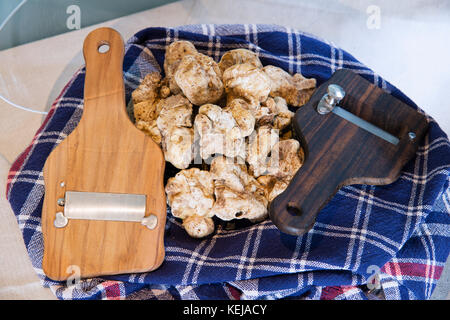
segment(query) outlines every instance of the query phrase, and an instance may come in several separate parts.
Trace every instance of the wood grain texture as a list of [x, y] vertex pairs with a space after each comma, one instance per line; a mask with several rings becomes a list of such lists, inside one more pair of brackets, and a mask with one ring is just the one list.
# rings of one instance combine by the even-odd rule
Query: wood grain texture
[[[305, 162], [291, 181], [287, 189], [272, 201], [269, 208], [269, 216], [276, 226], [283, 232], [294, 235], [302, 235], [311, 229], [319, 212], [342, 186], [353, 184], [383, 185], [392, 183], [397, 179], [403, 166], [412, 158], [427, 131], [428, 123], [425, 116], [361, 77], [349, 70], [338, 70], [329, 80], [318, 88], [308, 103], [297, 111], [294, 120], [294, 129], [305, 152]], [[347, 121], [333, 113], [322, 115], [316, 112], [317, 104], [326, 92], [329, 84], [338, 84], [345, 90], [346, 95], [339, 105], [348, 111], [399, 138], [399, 142], [396, 146]], [[414, 132], [417, 136], [413, 141], [408, 136], [408, 132]]]
[[[45, 186], [45, 192], [42, 215], [42, 225], [44, 240], [43, 270], [48, 277], [55, 280], [65, 280], [72, 274], [68, 266], [75, 265], [79, 267], [82, 277], [151, 271], [157, 268], [164, 260], [164, 246], [163, 239], [166, 216], [166, 202], [163, 183], [165, 163], [162, 151], [149, 137], [134, 127], [126, 114], [122, 68], [123, 64], [124, 47], [122, 38], [115, 30], [108, 28], [101, 28], [93, 31], [86, 37], [83, 49], [86, 66], [83, 115], [78, 125], [71, 134], [52, 151], [45, 164], [43, 173]], [[134, 194], [146, 194], [146, 216], [153, 213], [158, 219], [158, 226], [151, 230], [137, 222], [78, 220], [70, 220], [65, 228], [55, 228], [53, 224], [56, 212], [63, 211], [63, 207], [57, 205], [57, 198], [64, 198], [65, 191], [100, 192]], [[105, 43], [109, 44], [109, 51], [103, 54], [98, 51], [99, 46]], [[60, 182], [65, 182], [62, 188]]]

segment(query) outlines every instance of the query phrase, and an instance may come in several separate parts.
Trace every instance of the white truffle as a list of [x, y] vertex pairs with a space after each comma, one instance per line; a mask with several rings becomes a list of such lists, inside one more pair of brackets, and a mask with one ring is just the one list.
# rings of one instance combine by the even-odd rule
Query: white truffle
[[287, 187], [288, 186], [288, 182], [269, 175], [258, 176], [257, 180], [261, 185], [264, 188], [265, 194], [266, 199], [270, 202], [271, 201], [277, 196], [283, 192]]
[[267, 170], [268, 174], [280, 179], [290, 180], [295, 174], [301, 166], [303, 162], [302, 155], [302, 151], [300, 145], [298, 141], [293, 139], [288, 139], [286, 140], [282, 140], [276, 143], [273, 147], [271, 151], [271, 156], [267, 164]]
[[268, 157], [273, 147], [279, 140], [279, 131], [269, 126], [263, 126], [255, 130], [253, 134], [250, 136], [246, 160], [249, 165], [250, 172], [252, 172], [253, 176], [257, 177], [266, 173], [267, 171], [267, 167]]
[[270, 78], [260, 69], [248, 63], [234, 65], [226, 69], [223, 74], [223, 81], [227, 94], [231, 94], [235, 97], [241, 97], [249, 101], [253, 104], [265, 101], [270, 93], [271, 87]]
[[190, 216], [212, 217], [214, 215], [211, 210], [214, 204], [214, 186], [211, 174], [207, 171], [201, 170], [197, 168], [190, 168], [192, 169], [182, 170], [175, 175], [175, 177], [169, 178], [165, 188], [167, 196], [168, 204], [170, 205], [173, 216], [178, 218], [185, 219]]
[[161, 100], [158, 106], [162, 108], [156, 121], [156, 124], [161, 134], [161, 139], [162, 147], [166, 161], [172, 163], [176, 168], [181, 169], [187, 168], [194, 158], [194, 131], [192, 127], [192, 105], [186, 98], [181, 95], [175, 95]]
[[276, 129], [280, 130], [284, 129], [290, 125], [295, 114], [289, 110], [285, 99], [278, 97], [273, 98], [269, 97], [261, 106], [261, 110], [263, 110], [258, 118], [258, 126], [268, 125]]
[[184, 219], [182, 224], [184, 228], [189, 235], [194, 238], [202, 238], [207, 236], [214, 232], [215, 227], [213, 219], [209, 217], [201, 216], [197, 215], [193, 215]]
[[136, 127], [151, 137], [153, 141], [159, 145], [160, 145], [162, 141], [162, 137], [156, 123], [156, 120], [148, 121], [144, 121], [140, 120], [136, 122]]
[[159, 115], [157, 119], [157, 125], [163, 137], [169, 129], [175, 126], [186, 127], [192, 127], [192, 114], [193, 110], [192, 105], [186, 98], [180, 94], [178, 95], [174, 95], [162, 100], [159, 104], [160, 109]]
[[216, 105], [210, 104], [206, 104], [201, 106], [194, 122], [195, 133], [198, 140], [199, 141], [200, 155], [202, 159], [207, 159], [214, 154], [222, 154], [229, 157], [234, 157], [241, 154], [244, 143], [244, 138], [238, 125], [233, 117], [232, 113]]
[[254, 131], [255, 123], [255, 117], [252, 112], [252, 111], [247, 108], [242, 99], [233, 99], [227, 106], [224, 110], [230, 112], [235, 120], [241, 131], [241, 135], [244, 137], [248, 136]]
[[241, 48], [236, 49], [225, 52], [221, 59], [219, 63], [219, 67], [223, 73], [227, 69], [232, 66], [238, 64], [246, 63], [250, 64], [255, 67], [259, 68], [263, 67], [261, 62], [258, 57], [255, 53], [247, 49]]
[[133, 110], [136, 126], [139, 129], [151, 137], [157, 144], [161, 144], [161, 134], [156, 125], [156, 120], [160, 111], [159, 103], [161, 99], [160, 91], [161, 79], [159, 72], [153, 72], [148, 74], [147, 74], [139, 86], [132, 92]]
[[252, 176], [248, 174], [245, 165], [241, 165], [234, 163], [232, 159], [221, 157], [216, 157], [211, 163], [211, 172], [214, 182], [214, 192], [216, 200], [212, 210], [215, 215], [221, 219], [226, 221], [234, 219], [240, 219], [245, 218], [256, 221], [267, 218], [267, 206], [268, 202], [264, 196], [264, 189]]
[[194, 132], [193, 128], [190, 128], [174, 126], [168, 129], [162, 139], [162, 147], [166, 161], [170, 162], [174, 166], [179, 169], [184, 169], [188, 168], [194, 157]]
[[132, 100], [135, 105], [140, 102], [145, 101], [155, 102], [158, 98], [161, 79], [161, 76], [159, 72], [155, 71], [150, 73], [146, 75], [140, 84], [132, 93]]
[[214, 103], [222, 97], [223, 91], [222, 74], [216, 62], [210, 57], [199, 53], [194, 55], [188, 55], [184, 56], [177, 68], [174, 77], [176, 83], [180, 88], [185, 96], [195, 105], [201, 105], [209, 103]]
[[289, 105], [297, 107], [304, 105], [310, 98], [316, 87], [316, 80], [313, 78], [308, 79], [297, 73], [293, 76], [277, 66], [268, 65], [263, 68], [264, 73], [270, 78], [270, 84], [271, 88], [270, 93], [271, 98], [279, 96], [285, 99]]
[[164, 68], [165, 74], [169, 84], [169, 89], [173, 94], [177, 94], [181, 92], [181, 90], [176, 83], [174, 76], [175, 73], [184, 56], [188, 55], [197, 54], [198, 52], [195, 47], [192, 43], [188, 41], [181, 40], [173, 42], [167, 47], [165, 55], [164, 64]]

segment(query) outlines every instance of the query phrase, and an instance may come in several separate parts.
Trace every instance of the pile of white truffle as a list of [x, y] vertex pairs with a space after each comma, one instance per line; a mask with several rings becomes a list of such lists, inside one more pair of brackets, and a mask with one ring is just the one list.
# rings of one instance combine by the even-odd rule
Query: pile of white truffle
[[[175, 41], [167, 47], [164, 64], [165, 78], [158, 72], [149, 73], [132, 95], [136, 127], [148, 134], [162, 148], [166, 160], [180, 170], [174, 177], [169, 178], [165, 187], [168, 203], [174, 216], [183, 220], [183, 226], [190, 236], [198, 238], [205, 237], [214, 231], [213, 215], [225, 221], [245, 218], [255, 222], [265, 220], [269, 202], [284, 190], [303, 162], [303, 152], [297, 140], [291, 139], [290, 125], [294, 114], [287, 106], [300, 107], [308, 101], [316, 87], [316, 79], [308, 79], [299, 74], [291, 75], [278, 67], [270, 65], [263, 66], [255, 53], [246, 49], [237, 49], [226, 52], [217, 64], [212, 58], [198, 52], [192, 43], [185, 41]], [[206, 170], [193, 166], [201, 163]]]

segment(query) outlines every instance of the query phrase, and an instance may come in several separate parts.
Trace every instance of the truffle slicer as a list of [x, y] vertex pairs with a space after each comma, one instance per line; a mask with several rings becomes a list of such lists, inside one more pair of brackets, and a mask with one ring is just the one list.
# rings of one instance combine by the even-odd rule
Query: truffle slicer
[[164, 244], [163, 239], [166, 216], [166, 202], [163, 181], [165, 163], [162, 151], [151, 139], [133, 125], [126, 113], [123, 74], [124, 43], [119, 33], [109, 28], [100, 28], [91, 32], [85, 39], [83, 50], [86, 66], [83, 113], [80, 122], [73, 132], [54, 149], [46, 160], [43, 172], [45, 191], [42, 213], [42, 227], [44, 244], [43, 269], [46, 275], [53, 280], [67, 280], [77, 269], [81, 278], [106, 275], [152, 271], [159, 267], [164, 260]]
[[305, 160], [303, 165], [294, 176], [287, 188], [271, 202], [268, 215], [281, 232], [293, 235], [303, 235], [312, 228], [319, 212], [342, 186], [353, 184], [385, 185], [394, 182], [399, 176], [402, 168], [414, 156], [428, 129], [428, 123], [425, 116], [350, 70], [341, 69], [335, 72], [331, 78], [317, 89], [309, 101], [296, 112], [293, 123], [295, 133], [305, 152]]

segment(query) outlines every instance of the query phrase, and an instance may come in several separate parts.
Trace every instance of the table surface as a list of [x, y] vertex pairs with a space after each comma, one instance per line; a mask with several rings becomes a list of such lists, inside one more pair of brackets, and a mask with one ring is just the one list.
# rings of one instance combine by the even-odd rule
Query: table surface
[[[436, 120], [446, 133], [450, 133], [450, 114], [446, 105], [446, 88], [450, 79], [450, 66], [447, 62], [449, 43], [441, 39], [450, 39], [450, 4], [444, 0], [420, 0], [378, 1], [381, 19], [379, 29], [368, 28], [372, 1], [342, 0], [338, 1], [319, 0], [312, 2], [305, 0], [184, 0], [53, 37], [30, 43], [0, 52], [0, 94], [20, 105], [43, 111], [47, 110], [75, 71], [84, 64], [81, 49], [84, 38], [92, 30], [101, 26], [114, 27], [126, 39], [141, 29], [152, 26], [175, 26], [187, 24], [214, 23], [264, 23], [284, 25], [313, 34], [328, 40], [351, 53], [357, 58], [400, 89]], [[8, 202], [3, 196], [0, 202], [0, 299], [55, 299], [49, 289], [42, 288], [28, 258], [18, 226]], [[5, 195], [6, 176], [11, 164], [30, 142], [44, 116], [17, 110], [0, 99], [0, 184]], [[449, 299], [450, 277], [448, 263], [433, 295], [437, 299]]]
[[92, 25], [156, 7], [176, 1], [174, 0], [134, 0], [130, 1], [116, 0], [79, 0], [75, 1], [71, 0], [4, 0], [0, 2], [0, 24], [19, 5], [21, 5], [5, 26], [0, 33], [0, 50], [7, 49], [19, 45], [46, 38], [73, 30]]

